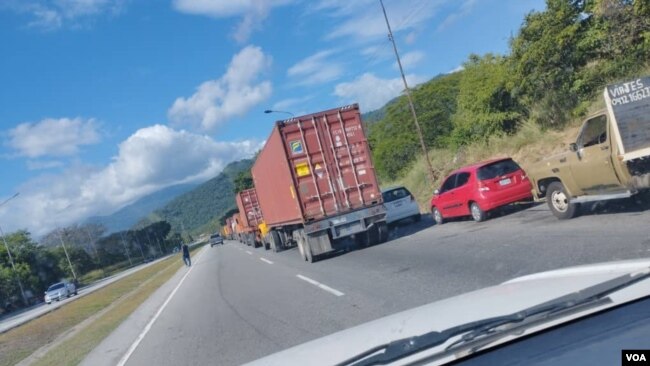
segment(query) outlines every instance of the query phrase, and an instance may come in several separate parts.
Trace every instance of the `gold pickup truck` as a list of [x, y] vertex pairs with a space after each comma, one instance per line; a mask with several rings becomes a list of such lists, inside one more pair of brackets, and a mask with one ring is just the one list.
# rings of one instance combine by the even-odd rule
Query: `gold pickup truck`
[[538, 200], [546, 200], [551, 211], [558, 219], [568, 219], [577, 215], [580, 203], [630, 197], [642, 190], [650, 188], [650, 76], [626, 82], [610, 85], [605, 88], [604, 95], [607, 108], [586, 119], [574, 143], [569, 144], [569, 151], [547, 158], [531, 166], [527, 171], [533, 187], [533, 196]]

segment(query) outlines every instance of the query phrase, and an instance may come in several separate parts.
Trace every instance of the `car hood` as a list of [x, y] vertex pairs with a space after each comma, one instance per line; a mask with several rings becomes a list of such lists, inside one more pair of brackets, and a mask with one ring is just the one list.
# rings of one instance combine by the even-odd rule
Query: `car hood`
[[[650, 258], [581, 266], [530, 275], [513, 279], [501, 284], [435, 302], [391, 315], [323, 337], [268, 356], [250, 363], [247, 365], [333, 365], [344, 361], [364, 351], [389, 342], [422, 334], [432, 331], [441, 331], [451, 327], [486, 318], [509, 314], [617, 277], [629, 273], [644, 270], [650, 268]], [[644, 281], [643, 286], [635, 285], [625, 290], [627, 294], [633, 293], [637, 297], [650, 294], [650, 281]], [[624, 298], [619, 302], [625, 302], [631, 299]]]

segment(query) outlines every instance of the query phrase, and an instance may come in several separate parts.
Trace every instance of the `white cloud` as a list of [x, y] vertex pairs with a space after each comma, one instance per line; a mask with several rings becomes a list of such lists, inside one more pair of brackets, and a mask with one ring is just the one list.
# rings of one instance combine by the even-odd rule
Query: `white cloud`
[[259, 28], [260, 24], [268, 15], [271, 8], [286, 5], [291, 3], [295, 0], [174, 0], [173, 4], [175, 9], [183, 13], [208, 16], [214, 18], [242, 17], [241, 21], [237, 26], [233, 34], [233, 38], [239, 42], [243, 43], [249, 38], [253, 31]]
[[[109, 213], [145, 195], [171, 185], [205, 180], [218, 174], [228, 162], [250, 156], [261, 147], [260, 143], [255, 141], [223, 142], [216, 141], [207, 136], [184, 131], [179, 131], [163, 125], [154, 125], [137, 131], [119, 145], [119, 152], [106, 167], [101, 168], [76, 164], [66, 169], [61, 174], [44, 174], [18, 187], [21, 203], [11, 205], [11, 209], [4, 207], [0, 208], [0, 221], [7, 230], [13, 230], [25, 227], [39, 235], [44, 233], [59, 225], [66, 225], [92, 215]], [[65, 212], [59, 212], [65, 208]]]
[[83, 145], [90, 145], [100, 142], [100, 135], [98, 131], [98, 125], [95, 120], [78, 118], [71, 119], [67, 118], [54, 119], [48, 118], [36, 123], [23, 123], [8, 131], [9, 139], [7, 145], [16, 150], [18, 155], [33, 158], [44, 156], [66, 156], [73, 155], [79, 152], [79, 147]]
[[342, 75], [343, 71], [342, 65], [327, 58], [336, 53], [336, 50], [322, 50], [298, 62], [288, 69], [287, 74], [295, 80], [297, 85], [311, 85], [329, 82], [337, 79]]
[[[334, 93], [336, 96], [340, 97], [343, 103], [351, 103], [358, 102], [362, 111], [370, 111], [378, 109], [393, 98], [401, 94], [404, 88], [402, 78], [386, 79], [381, 79], [371, 73], [365, 73], [350, 82], [346, 82], [336, 85]], [[425, 78], [415, 75], [407, 75], [407, 80], [411, 88], [417, 84], [425, 81]]]
[[446, 73], [449, 74], [450, 74], [464, 70], [464, 67], [461, 65], [457, 66], [457, 67], [453, 69]]
[[417, 34], [415, 31], [411, 31], [413, 32], [409, 32], [405, 37], [404, 40], [406, 44], [410, 45], [414, 44], [417, 38]]
[[32, 16], [32, 20], [27, 23], [28, 27], [37, 28], [50, 31], [59, 29], [66, 24], [73, 26], [78, 26], [81, 21], [88, 20], [103, 14], [118, 14], [122, 10], [126, 0], [5, 0], [4, 4], [0, 4], [0, 10], [7, 9], [20, 14], [28, 14]]
[[[376, 0], [360, 0], [356, 1], [342, 0], [321, 0], [313, 7], [317, 11], [325, 12], [339, 20], [325, 38], [354, 37], [359, 40], [373, 39], [387, 36], [387, 29], [380, 5]], [[414, 6], [413, 1], [407, 0], [394, 0], [385, 4], [393, 33], [416, 28], [436, 15], [440, 5], [450, 0], [431, 0], [423, 1]]]
[[284, 110], [291, 109], [291, 107], [298, 106], [303, 103], [313, 98], [313, 97], [309, 95], [304, 97], [296, 98], [290, 98], [284, 99], [273, 104], [272, 109], [275, 110]]
[[[414, 51], [403, 54], [400, 58], [403, 67], [406, 72], [409, 68], [413, 67], [423, 60], [425, 56], [424, 52], [418, 51]], [[397, 61], [393, 66], [398, 69]]]
[[197, 126], [207, 131], [213, 129], [231, 118], [244, 115], [254, 106], [269, 98], [272, 92], [272, 86], [270, 81], [258, 81], [259, 77], [271, 65], [271, 57], [264, 54], [260, 47], [248, 46], [233, 57], [225, 74], [218, 79], [207, 81], [201, 84], [193, 95], [187, 98], [178, 97], [168, 111], [168, 117], [174, 124], [189, 124]]
[[47, 169], [58, 168], [64, 166], [64, 162], [57, 160], [28, 160], [27, 163], [27, 168], [30, 170], [42, 170]]
[[476, 0], [465, 0], [461, 5], [457, 11], [448, 15], [440, 24], [437, 29], [437, 31], [442, 31], [462, 17], [467, 16], [473, 9], [476, 4]]

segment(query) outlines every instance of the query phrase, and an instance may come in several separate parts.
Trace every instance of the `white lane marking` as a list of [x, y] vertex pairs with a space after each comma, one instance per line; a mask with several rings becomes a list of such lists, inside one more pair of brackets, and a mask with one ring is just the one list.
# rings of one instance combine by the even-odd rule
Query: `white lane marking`
[[252, 255], [253, 253], [249, 251], [246, 251], [247, 254]]
[[261, 257], [260, 256], [260, 260], [269, 264], [273, 264], [273, 262], [265, 258]]
[[344, 295], [344, 293], [337, 290], [305, 276], [298, 274], [297, 277], [309, 283], [318, 287], [339, 297]]
[[[151, 328], [155, 322], [164, 310], [184, 281], [190, 273], [195, 267], [193, 265], [184, 275], [179, 282], [153, 317], [138, 336], [134, 342], [129, 348], [124, 356], [120, 360], [116, 366], [124, 366]], [[205, 250], [201, 250], [203, 251], [196, 257], [195, 263], [197, 263], [200, 258], [205, 252]]]

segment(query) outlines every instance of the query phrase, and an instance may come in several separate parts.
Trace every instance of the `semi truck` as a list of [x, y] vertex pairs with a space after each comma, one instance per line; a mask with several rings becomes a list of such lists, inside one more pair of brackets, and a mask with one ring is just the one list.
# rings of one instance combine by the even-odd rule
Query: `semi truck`
[[361, 247], [386, 241], [388, 234], [382, 198], [358, 106], [355, 104], [276, 122], [272, 131], [251, 170], [252, 176], [263, 218], [263, 239], [274, 252], [297, 244], [302, 259], [312, 262], [331, 252], [349, 247], [350, 239], [354, 239]]
[[256, 248], [263, 244], [259, 227], [263, 220], [255, 188], [250, 188], [237, 193], [235, 197], [237, 206], [240, 214], [239, 216], [241, 224], [241, 236], [244, 243], [250, 246], [254, 246]]
[[240, 217], [240, 213], [237, 212], [231, 216], [231, 223], [233, 240], [237, 240], [242, 243], [245, 243], [244, 239], [243, 230], [241, 223]]
[[650, 188], [650, 76], [608, 85], [603, 92], [606, 109], [599, 111], [585, 120], [574, 143], [570, 144], [567, 151], [543, 160], [530, 167], [527, 171], [533, 185], [533, 194], [537, 199], [546, 200], [552, 213], [559, 219], [569, 219], [578, 214], [581, 203], [626, 198]]

